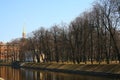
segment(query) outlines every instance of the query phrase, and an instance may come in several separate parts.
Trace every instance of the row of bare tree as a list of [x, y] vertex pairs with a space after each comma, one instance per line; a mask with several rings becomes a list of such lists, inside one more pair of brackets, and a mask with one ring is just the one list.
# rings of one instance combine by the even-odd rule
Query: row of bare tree
[[39, 54], [44, 53], [45, 55], [45, 61], [48, 62], [69, 62], [78, 63], [84, 62], [85, 64], [89, 61], [92, 65], [94, 62], [98, 62], [99, 64], [104, 61], [108, 64], [112, 61], [119, 61], [120, 63], [120, 29], [119, 31], [120, 23], [120, 1], [118, 0], [100, 0], [96, 2], [95, 3], [90, 11], [87, 11], [85, 12], [79, 16], [68, 25], [67, 25], [63, 23], [60, 25], [55, 25], [50, 28], [51, 29], [46, 29], [42, 27], [40, 29], [36, 30], [29, 34], [27, 39], [25, 39], [25, 44], [23, 45], [21, 45], [21, 50], [20, 55], [22, 55], [22, 60], [25, 59], [26, 52], [31, 52], [33, 56], [35, 55], [39, 63], [40, 62], [39, 55]]

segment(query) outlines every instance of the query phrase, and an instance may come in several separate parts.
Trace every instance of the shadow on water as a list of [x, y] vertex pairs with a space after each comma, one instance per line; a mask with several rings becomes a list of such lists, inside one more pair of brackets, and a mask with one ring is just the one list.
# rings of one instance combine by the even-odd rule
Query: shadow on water
[[[75, 74], [71, 74], [61, 73], [46, 71], [37, 70], [27, 69], [22, 69], [24, 68], [20, 69], [14, 69], [10, 67], [0, 66], [0, 77], [3, 78], [5, 79], [3, 80], [120, 80], [120, 79], [114, 78], [99, 77], [93, 76], [81, 75]], [[0, 80], [2, 80], [1, 78]]]
[[19, 61], [15, 61], [11, 63], [12, 68], [14, 68], [19, 69], [20, 67], [21, 62]]

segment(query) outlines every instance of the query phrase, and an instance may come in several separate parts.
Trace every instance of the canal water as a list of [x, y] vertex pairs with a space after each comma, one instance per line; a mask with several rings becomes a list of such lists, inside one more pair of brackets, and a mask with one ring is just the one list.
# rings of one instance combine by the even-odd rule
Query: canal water
[[26, 69], [20, 68], [22, 69], [14, 69], [10, 67], [2, 66], [0, 66], [0, 78], [3, 78], [5, 80], [120, 80], [120, 79], [112, 78], [99, 77], [93, 76], [82, 75], [74, 74], [62, 73], [54, 72], [46, 71], [38, 70]]

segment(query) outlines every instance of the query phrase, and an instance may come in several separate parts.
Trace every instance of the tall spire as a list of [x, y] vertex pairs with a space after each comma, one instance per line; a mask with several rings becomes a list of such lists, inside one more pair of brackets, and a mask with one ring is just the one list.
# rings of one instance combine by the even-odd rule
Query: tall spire
[[25, 26], [25, 23], [23, 27], [22, 38], [26, 38]]

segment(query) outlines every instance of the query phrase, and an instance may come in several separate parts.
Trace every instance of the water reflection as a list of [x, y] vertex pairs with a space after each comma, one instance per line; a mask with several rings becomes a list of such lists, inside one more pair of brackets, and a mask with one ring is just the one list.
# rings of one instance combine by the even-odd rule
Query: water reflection
[[4, 78], [6, 80], [120, 80], [120, 79], [113, 79], [101, 77], [94, 77], [96, 76], [92, 77], [94, 76], [79, 75], [71, 74], [59, 73], [47, 71], [34, 70], [28, 69], [13, 69], [10, 67], [2, 67], [4, 66], [0, 67], [0, 77]]

